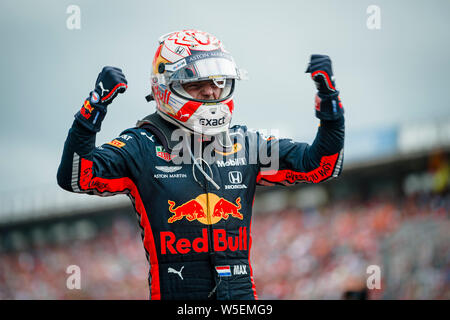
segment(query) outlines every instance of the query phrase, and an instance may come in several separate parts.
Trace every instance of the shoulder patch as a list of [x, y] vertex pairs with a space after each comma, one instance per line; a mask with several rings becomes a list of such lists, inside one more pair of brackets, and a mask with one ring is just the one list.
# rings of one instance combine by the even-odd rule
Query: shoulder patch
[[118, 148], [121, 148], [126, 145], [125, 143], [116, 139], [113, 140], [113, 141], [106, 143], [108, 144]]

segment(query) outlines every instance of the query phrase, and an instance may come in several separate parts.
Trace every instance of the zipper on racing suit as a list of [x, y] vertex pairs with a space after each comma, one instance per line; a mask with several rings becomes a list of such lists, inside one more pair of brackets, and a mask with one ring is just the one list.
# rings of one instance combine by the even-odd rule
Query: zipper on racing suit
[[[211, 217], [210, 199], [209, 194], [208, 182], [211, 182], [217, 189], [221, 189], [208, 174], [206, 171], [208, 166], [212, 175], [212, 170], [208, 163], [200, 156], [201, 164], [198, 163], [196, 156], [193, 155], [191, 148], [190, 152], [193, 162], [194, 160], [193, 169], [193, 174], [196, 167], [202, 173], [203, 177], [203, 183], [198, 180], [194, 173], [194, 178], [198, 184], [202, 187], [206, 195], [206, 208], [207, 224], [208, 246], [208, 260], [210, 265], [211, 275], [214, 280], [215, 284], [211, 291], [209, 293], [207, 297], [209, 299], [213, 299], [218, 296], [213, 297], [221, 281], [220, 277], [216, 277], [216, 257], [213, 244], [213, 230], [214, 230]], [[200, 155], [202, 155], [203, 141], [199, 141], [200, 147]], [[190, 146], [196, 151], [195, 145]], [[194, 137], [193, 142], [194, 144], [196, 143], [196, 139]]]
[[[216, 265], [216, 258], [213, 243], [213, 225], [211, 219], [211, 211], [208, 191], [208, 182], [206, 178], [204, 178], [205, 187], [204, 188], [206, 195], [207, 223], [208, 221], [208, 239], [209, 243], [208, 248], [208, 257], [211, 269], [211, 274], [215, 282], [215, 286], [208, 295], [208, 299], [214, 296], [216, 290], [220, 283], [220, 277], [218, 283], [217, 280], [215, 267]], [[202, 164], [202, 168], [205, 170], [203, 162]]]
[[[207, 176], [203, 176], [204, 185], [204, 189], [206, 196], [207, 224], [208, 222], [208, 256], [209, 262], [211, 269], [211, 274], [213, 278], [215, 283], [214, 287], [208, 295], [208, 299], [213, 299], [218, 297], [216, 291], [221, 282], [221, 278], [217, 276], [215, 266], [216, 268], [216, 257], [213, 244], [214, 239], [213, 238], [213, 230], [214, 230], [211, 218], [211, 212], [209, 194], [208, 181], [206, 177]], [[201, 161], [201, 164], [203, 171], [207, 172], [206, 170], [205, 161]], [[212, 168], [209, 168], [211, 171], [212, 173]]]

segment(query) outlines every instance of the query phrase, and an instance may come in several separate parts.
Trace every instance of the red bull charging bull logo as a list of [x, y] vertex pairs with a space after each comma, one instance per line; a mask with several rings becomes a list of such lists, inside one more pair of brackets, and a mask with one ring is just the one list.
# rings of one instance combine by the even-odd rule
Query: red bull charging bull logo
[[235, 201], [235, 203], [231, 202], [212, 193], [202, 194], [192, 200], [178, 206], [177, 207], [174, 201], [168, 200], [169, 210], [173, 215], [168, 219], [169, 224], [185, 218], [189, 221], [195, 220], [208, 225], [216, 223], [223, 219], [227, 220], [230, 216], [243, 220], [243, 215], [238, 211], [242, 208], [240, 203], [241, 199], [239, 196]]

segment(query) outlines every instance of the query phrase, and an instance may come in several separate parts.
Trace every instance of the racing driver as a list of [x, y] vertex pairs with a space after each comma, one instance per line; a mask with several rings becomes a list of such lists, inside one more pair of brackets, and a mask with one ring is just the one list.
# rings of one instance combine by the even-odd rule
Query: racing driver
[[250, 258], [251, 244], [251, 218], [256, 185], [292, 185], [300, 182], [319, 183], [340, 175], [343, 161], [344, 127], [343, 109], [333, 77], [331, 59], [325, 55], [312, 55], [306, 72], [310, 74], [318, 90], [315, 100], [315, 115], [321, 121], [315, 140], [311, 145], [273, 136], [268, 136], [242, 125], [230, 126], [234, 108], [233, 95], [237, 80], [245, 79], [247, 73], [236, 66], [234, 59], [219, 40], [211, 34], [196, 30], [182, 30], [161, 36], [152, 64], [151, 81], [151, 93], [146, 99], [156, 101], [156, 112], [138, 121], [135, 127], [125, 130], [115, 139], [98, 147], [95, 146], [95, 139], [107, 112], [107, 108], [117, 95], [126, 91], [127, 81], [120, 68], [104, 67], [97, 78], [95, 86], [77, 113], [65, 143], [57, 178], [59, 186], [67, 191], [105, 196], [120, 194], [128, 195], [136, 212], [141, 229], [144, 248], [150, 264], [149, 281], [151, 299], [257, 299]]

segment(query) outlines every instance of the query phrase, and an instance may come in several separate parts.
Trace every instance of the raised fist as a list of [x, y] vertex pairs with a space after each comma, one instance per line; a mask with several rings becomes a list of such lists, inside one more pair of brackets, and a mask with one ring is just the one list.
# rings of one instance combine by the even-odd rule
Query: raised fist
[[339, 96], [339, 92], [336, 88], [332, 68], [332, 63], [330, 57], [326, 55], [313, 54], [311, 57], [310, 62], [305, 73], [311, 73], [311, 76], [317, 88], [318, 92], [315, 99], [316, 116], [322, 120], [335, 120], [340, 118], [344, 112], [343, 106]]
[[336, 92], [335, 84], [334, 79], [332, 68], [332, 63], [330, 57], [326, 55], [313, 54], [310, 59], [310, 62], [306, 71], [306, 73], [311, 73], [311, 76], [315, 83], [318, 91], [322, 94], [332, 94]]
[[127, 81], [121, 69], [119, 68], [109, 66], [105, 66], [99, 74], [95, 85], [95, 89], [91, 92], [89, 97], [90, 103], [95, 104], [99, 104], [105, 106], [109, 105], [118, 94], [126, 91], [127, 87]]

